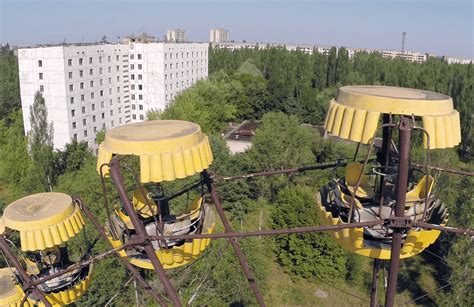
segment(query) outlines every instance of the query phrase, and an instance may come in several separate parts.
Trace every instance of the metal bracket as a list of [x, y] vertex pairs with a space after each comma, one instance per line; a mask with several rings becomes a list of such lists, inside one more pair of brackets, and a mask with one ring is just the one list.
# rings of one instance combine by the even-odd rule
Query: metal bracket
[[408, 229], [413, 227], [413, 222], [411, 218], [407, 216], [400, 217], [392, 216], [385, 220], [387, 226], [391, 228], [395, 228]]

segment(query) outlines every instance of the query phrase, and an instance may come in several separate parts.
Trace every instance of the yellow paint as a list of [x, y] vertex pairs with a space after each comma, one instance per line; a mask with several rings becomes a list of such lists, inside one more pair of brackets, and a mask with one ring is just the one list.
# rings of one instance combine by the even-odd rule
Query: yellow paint
[[[429, 135], [431, 149], [442, 148], [450, 148], [459, 144], [461, 140], [459, 114], [453, 107], [452, 99], [448, 96], [432, 92], [413, 89], [382, 86], [346, 86], [339, 89], [336, 99], [331, 101], [324, 126], [328, 132], [341, 138], [368, 144], [374, 136], [380, 120], [380, 114], [403, 115], [421, 117], [423, 124]], [[427, 138], [424, 134], [424, 146], [427, 147]]]
[[[170, 249], [156, 250], [156, 255], [162, 264], [164, 269], [170, 269], [179, 267], [190, 263], [197, 259], [210, 243], [211, 239], [207, 238], [203, 239], [194, 239], [189, 242], [185, 242], [184, 245], [171, 247]], [[150, 270], [154, 269], [151, 262], [137, 258], [133, 257], [128, 257], [128, 260], [134, 265], [141, 268]], [[120, 240], [115, 240], [111, 237], [107, 237], [115, 249], [123, 244]], [[210, 234], [214, 232], [215, 228], [214, 222], [203, 234]], [[117, 253], [122, 257], [127, 257], [126, 251], [122, 250]]]
[[[213, 160], [212, 154], [207, 136], [203, 134], [199, 125], [190, 122], [173, 120], [158, 120], [129, 124], [115, 128], [107, 132], [104, 141], [99, 147], [97, 169], [98, 173], [102, 164], [109, 163], [113, 155], [135, 155], [140, 157], [140, 182], [159, 182], [185, 178], [191, 176], [208, 168]], [[108, 167], [103, 167], [104, 176], [108, 174]]]
[[[348, 250], [357, 254], [368, 257], [386, 260], [390, 259], [391, 253], [390, 247], [386, 248], [379, 248], [365, 247], [363, 235], [363, 228], [354, 228], [349, 230], [345, 229], [337, 231], [329, 231], [330, 234], [339, 245]], [[402, 259], [414, 256], [420, 253], [430, 245], [434, 243], [440, 234], [440, 231], [436, 230], [424, 230], [414, 229], [409, 231], [402, 246], [400, 258]], [[321, 221], [323, 225], [337, 225], [346, 224], [339, 218], [333, 218], [331, 213], [326, 211], [318, 194], [317, 201], [317, 206]]]
[[27, 196], [16, 201], [7, 206], [2, 217], [2, 224], [7, 228], [18, 231], [20, 234], [21, 247], [22, 251], [33, 251], [42, 250], [63, 244], [76, 235], [83, 227], [85, 223], [78, 205], [73, 204], [71, 197], [65, 194], [49, 192], [50, 193], [40, 193]]

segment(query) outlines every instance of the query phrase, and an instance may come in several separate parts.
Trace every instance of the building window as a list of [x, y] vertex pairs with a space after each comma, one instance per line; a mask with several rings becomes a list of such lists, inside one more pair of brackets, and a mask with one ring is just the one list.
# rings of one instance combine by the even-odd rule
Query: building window
[[109, 112], [110, 116], [113, 116], [113, 110], [110, 110]]
[[92, 100], [95, 96], [94, 92], [91, 92], [91, 96], [90, 94], [91, 98]]
[[43, 73], [39, 73], [39, 80], [43, 80]]
[[76, 122], [73, 122], [72, 124], [72, 128], [75, 129], [76, 129]]
[[84, 82], [80, 82], [80, 89], [84, 89]]
[[136, 115], [134, 114], [132, 114], [132, 119], [136, 120], [134, 119], [136, 119]]
[[131, 90], [135, 90], [135, 85], [133, 83], [131, 86]]
[[121, 81], [120, 80], [120, 76], [117, 76], [116, 79], [117, 82]]
[[112, 83], [112, 79], [110, 76], [108, 79], [108, 84], [111, 84]]
[[109, 95], [112, 94], [112, 90], [113, 89], [109, 88]]
[[80, 77], [83, 77], [83, 70], [80, 70], [79, 73]]
[[103, 72], [103, 68], [99, 68], [99, 74], [102, 74]]
[[89, 72], [92, 77], [93, 74], [93, 69], [90, 69]]
[[84, 101], [85, 99], [85, 97], [83, 93], [81, 96], [81, 101]]
[[133, 74], [130, 75], [131, 79], [131, 80], [135, 80], [135, 75]]
[[138, 90], [142, 90], [143, 88], [143, 87], [140, 83], [138, 86]]
[[42, 60], [38, 60], [38, 67], [42, 67], [43, 65], [43, 64]]
[[136, 105], [134, 104], [132, 104], [132, 110], [135, 110], [136, 109]]
[[77, 140], [77, 134], [74, 134], [73, 137], [74, 140]]
[[142, 55], [140, 54], [137, 55], [139, 61], [140, 60], [142, 59]]
[[120, 66], [118, 64], [116, 67], [116, 71], [119, 72], [120, 68]]
[[96, 115], [92, 116], [92, 121], [95, 122], [96, 122], [96, 116], [94, 116]]
[[105, 101], [101, 101], [101, 108], [104, 108], [105, 107], [104, 102]]
[[73, 104], [74, 102], [74, 97], [70, 97], [70, 103]]
[[102, 98], [103, 94], [103, 90], [100, 90], [100, 95]]
[[165, 90], [168, 90], [168, 85], [165, 85]]
[[133, 70], [134, 70], [134, 64], [130, 64], [130, 69]]
[[87, 121], [84, 117], [83, 122], [83, 126], [86, 126], [87, 125]]
[[111, 67], [109, 65], [108, 69], [108, 73], [111, 73]]
[[91, 80], [90, 83], [90, 87], [93, 87], [94, 85], [94, 81]]
[[93, 62], [93, 58], [91, 57], [89, 57], [89, 64], [92, 64]]
[[85, 106], [84, 106], [81, 108], [82, 114], [85, 114], [86, 110]]
[[170, 69], [173, 69], [173, 65], [174, 64], [170, 63]]
[[131, 60], [135, 59], [134, 58], [134, 54], [131, 54], [130, 57]]
[[119, 118], [119, 124], [122, 124], [122, 118]]
[[111, 60], [111, 56], [109, 54], [108, 58], [108, 62], [112, 61]]
[[99, 56], [99, 63], [102, 63], [102, 56]]
[[95, 104], [92, 104], [91, 107], [92, 111], [95, 111]]
[[139, 105], [139, 110], [143, 110], [143, 105]]
[[116, 61], [119, 61], [119, 55], [116, 55]]
[[87, 137], [88, 135], [87, 130], [84, 130], [83, 135], [84, 133], [84, 137]]
[[140, 94], [139, 96], [139, 100], [143, 100], [143, 95]]
[[167, 70], [167, 64], [165, 64], [165, 70]]
[[165, 74], [165, 80], [167, 80], [167, 74]]
[[79, 65], [83, 65], [83, 59], [81, 58], [79, 58]]
[[73, 110], [75, 109], [71, 110], [71, 117], [74, 117], [75, 115], [75, 110]]
[[117, 87], [117, 93], [120, 93], [120, 87]]
[[105, 113], [101, 113], [101, 118], [104, 119], [105, 119]]
[[97, 132], [97, 127], [93, 127], [94, 134], [95, 133]]
[[100, 84], [102, 87], [103, 83], [103, 79], [100, 79]]
[[144, 115], [140, 115], [140, 120], [144, 120]]
[[69, 79], [72, 79], [73, 77], [73, 73], [71, 72], [68, 73]]
[[73, 85], [71, 85], [73, 84], [69, 85], [69, 90], [72, 91], [73, 91]]
[[142, 75], [140, 74], [138, 74], [138, 80], [142, 80]]
[[132, 94], [131, 96], [131, 100], [135, 100], [135, 94]]
[[68, 66], [72, 66], [72, 59], [68, 59]]

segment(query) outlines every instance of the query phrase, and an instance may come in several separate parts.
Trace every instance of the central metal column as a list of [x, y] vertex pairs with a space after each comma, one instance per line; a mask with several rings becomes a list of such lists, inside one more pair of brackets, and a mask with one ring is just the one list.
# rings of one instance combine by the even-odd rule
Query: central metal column
[[[123, 206], [130, 218], [136, 232], [137, 236], [144, 238], [148, 237], [145, 227], [133, 207], [128, 197], [124, 186], [123, 179], [120, 169], [120, 164], [119, 159], [113, 158], [110, 163], [110, 175], [116, 187]], [[147, 241], [144, 246], [144, 249], [154, 268], [169, 298], [174, 306], [182, 306], [181, 302], [174, 288], [166, 274], [161, 263], [157, 257], [151, 242]]]
[[[399, 132], [399, 159], [397, 183], [397, 192], [395, 210], [395, 217], [398, 218], [404, 217], [407, 184], [408, 184], [409, 159], [411, 135], [411, 127], [409, 118], [402, 117], [398, 128]], [[400, 257], [401, 246], [403, 227], [393, 227], [391, 254], [388, 284], [386, 294], [385, 307], [393, 307], [396, 291]]]

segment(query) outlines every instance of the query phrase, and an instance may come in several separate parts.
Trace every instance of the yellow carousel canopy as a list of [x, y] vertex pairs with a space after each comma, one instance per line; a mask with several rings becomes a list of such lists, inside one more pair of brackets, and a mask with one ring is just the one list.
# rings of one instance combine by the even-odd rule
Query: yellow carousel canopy
[[[213, 157], [207, 136], [203, 134], [199, 125], [187, 121], [171, 120], [156, 120], [124, 125], [113, 129], [107, 132], [104, 141], [99, 147], [97, 171], [99, 171], [102, 164], [109, 163], [113, 155], [135, 155], [140, 157], [140, 176], [141, 182], [153, 182], [170, 181], [191, 176], [208, 168], [213, 161]], [[105, 176], [110, 171], [104, 166], [103, 171]]]
[[[331, 101], [325, 123], [325, 130], [334, 135], [346, 139], [367, 144], [373, 138], [379, 123], [380, 114], [389, 114], [422, 117], [423, 129], [426, 129], [430, 137], [430, 149], [455, 147], [461, 142], [460, 121], [459, 114], [453, 107], [452, 99], [448, 96], [433, 92], [415, 89], [384, 86], [346, 86], [339, 89], [336, 99]], [[427, 147], [426, 135], [424, 137], [424, 146]]]
[[42, 250], [60, 245], [76, 235], [83, 227], [85, 223], [78, 206], [74, 205], [70, 196], [62, 193], [49, 192], [51, 193], [39, 193], [24, 197], [12, 203], [5, 208], [2, 218], [2, 226], [20, 232], [21, 248], [24, 251], [31, 251]]

